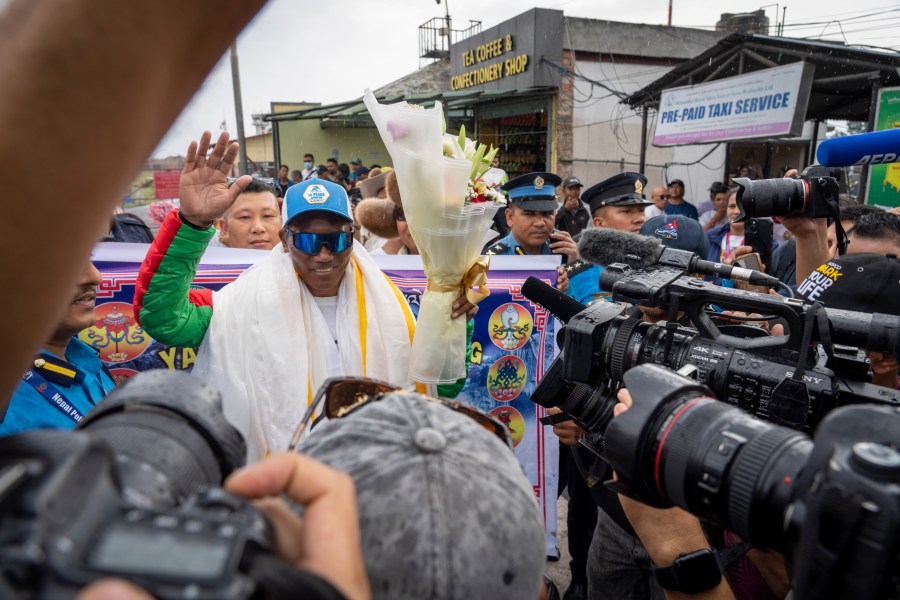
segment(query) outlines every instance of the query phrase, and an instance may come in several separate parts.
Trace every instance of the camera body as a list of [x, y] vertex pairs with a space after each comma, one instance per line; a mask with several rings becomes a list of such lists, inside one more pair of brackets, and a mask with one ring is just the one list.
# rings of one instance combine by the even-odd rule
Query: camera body
[[73, 431], [37, 430], [0, 439], [0, 598], [58, 600], [73, 598], [84, 585], [106, 576], [129, 579], [160, 600], [292, 598], [302, 584], [324, 586], [316, 577], [288, 566], [274, 557], [275, 537], [270, 522], [254, 505], [219, 488], [227, 475], [245, 463], [246, 447], [242, 436], [224, 419], [219, 391], [184, 372], [161, 370], [139, 374], [101, 401]]
[[254, 597], [258, 584], [244, 571], [251, 554], [271, 554], [275, 537], [266, 518], [252, 505], [217, 488], [199, 489], [172, 506], [153, 506], [136, 500], [133, 493], [123, 488], [119, 470], [129, 468], [129, 463], [119, 461], [107, 444], [92, 438], [89, 433], [47, 430], [0, 439], [0, 477], [5, 483], [0, 504], [0, 550], [4, 559], [0, 587], [4, 598], [68, 599], [74, 597], [82, 587], [101, 577], [124, 577], [147, 589], [155, 598], [240, 599]]
[[788, 560], [796, 598], [859, 599], [893, 598], [900, 594], [900, 455], [900, 410], [896, 407], [864, 405], [838, 408], [826, 416], [817, 430], [814, 442], [802, 433], [762, 421], [712, 398], [711, 390], [679, 374], [649, 363], [630, 370], [623, 379], [633, 398], [632, 407], [611, 422], [606, 431], [606, 459], [618, 474], [613, 489], [656, 507], [678, 506], [700, 517], [715, 522], [759, 547], [779, 550]]
[[735, 220], [739, 222], [759, 217], [786, 216], [799, 216], [811, 218], [839, 217], [838, 199], [841, 170], [817, 165], [807, 167], [797, 178], [788, 178], [753, 180], [746, 178], [736, 178], [732, 181], [739, 186], [736, 200], [741, 211]]

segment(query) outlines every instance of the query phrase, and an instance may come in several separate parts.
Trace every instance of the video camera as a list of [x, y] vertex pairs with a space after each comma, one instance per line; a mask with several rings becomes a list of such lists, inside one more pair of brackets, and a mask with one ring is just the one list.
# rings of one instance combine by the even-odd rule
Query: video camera
[[[612, 292], [612, 299], [667, 310], [670, 318], [665, 324], [654, 324], [623, 315], [626, 306], [617, 302], [597, 301], [571, 317], [562, 334], [562, 350], [532, 394], [531, 400], [547, 408], [558, 407], [592, 435], [594, 450], [602, 455], [602, 433], [612, 417], [615, 393], [627, 371], [638, 364], [655, 363], [677, 370], [686, 365], [695, 365], [698, 382], [708, 386], [717, 398], [773, 423], [811, 432], [827, 413], [839, 405], [875, 402], [900, 407], [900, 392], [869, 384], [868, 360], [858, 347], [900, 354], [900, 317], [831, 309], [799, 300], [716, 286], [676, 268], [653, 266], [635, 270], [624, 264], [611, 264], [601, 273], [600, 288]], [[782, 319], [787, 326], [786, 336], [769, 336], [759, 327], [739, 327], [738, 335], [723, 332], [705, 309], [709, 305]], [[679, 313], [696, 325], [696, 329], [678, 324]]]
[[623, 380], [633, 399], [632, 406], [610, 423], [606, 431], [606, 459], [618, 475], [611, 488], [655, 507], [678, 506], [704, 519], [718, 524], [759, 548], [779, 550], [787, 560], [795, 598], [871, 600], [900, 597], [900, 407], [863, 405], [839, 408], [828, 414], [818, 427], [814, 442], [805, 434], [763, 422], [732, 406], [715, 400], [711, 390], [692, 379], [648, 363], [625, 372]]
[[7, 599], [71, 599], [88, 583], [107, 576], [126, 578], [161, 600], [296, 598], [298, 590], [322, 589], [323, 581], [279, 561], [273, 554], [276, 537], [266, 516], [247, 501], [227, 493], [219, 487], [227, 475], [244, 464], [246, 449], [243, 438], [223, 417], [220, 395], [214, 388], [187, 374], [173, 371], [153, 371], [138, 375], [99, 403], [74, 431], [38, 430], [0, 439], [0, 597]]
[[[900, 354], [900, 317], [830, 309], [801, 300], [720, 287], [684, 273], [689, 267], [651, 265], [638, 269], [616, 262], [601, 273], [600, 288], [612, 292], [612, 302], [599, 299], [586, 308], [535, 280], [522, 293], [563, 319], [561, 351], [530, 398], [546, 408], [558, 407], [589, 433], [580, 441], [615, 469], [620, 483], [611, 487], [656, 507], [676, 505], [729, 529], [758, 547], [779, 549], [789, 558], [795, 595], [800, 600], [811, 598], [897, 598], [900, 509], [900, 451], [900, 393], [869, 384], [868, 361], [858, 347]], [[778, 318], [787, 326], [787, 335], [769, 337], [763, 329], [717, 324], [707, 310], [709, 306]], [[668, 311], [667, 323], [653, 324], [625, 315], [622, 301]], [[624, 384], [634, 397], [633, 407], [613, 420], [616, 390]], [[692, 321], [697, 329], [678, 324], [679, 316]], [[662, 368], [691, 372], [692, 380]], [[805, 435], [818, 426], [815, 445]]]

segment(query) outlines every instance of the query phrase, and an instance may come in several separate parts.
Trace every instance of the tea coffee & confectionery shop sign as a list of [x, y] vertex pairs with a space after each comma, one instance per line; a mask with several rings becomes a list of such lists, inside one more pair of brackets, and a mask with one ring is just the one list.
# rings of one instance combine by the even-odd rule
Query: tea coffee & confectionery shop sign
[[563, 11], [544, 9], [532, 9], [499, 25], [451, 46], [451, 89], [455, 91], [472, 89], [483, 90], [502, 90], [523, 89], [556, 85], [552, 78], [553, 69], [541, 64], [541, 58], [560, 65], [562, 58]]

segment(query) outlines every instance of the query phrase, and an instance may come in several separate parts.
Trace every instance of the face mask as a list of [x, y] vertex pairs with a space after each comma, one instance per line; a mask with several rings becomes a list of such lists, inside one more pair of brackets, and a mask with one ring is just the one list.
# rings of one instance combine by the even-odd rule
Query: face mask
[[312, 168], [313, 164], [311, 163], [313, 162], [307, 161], [305, 163], [304, 161], [304, 166], [307, 170], [308, 169]]

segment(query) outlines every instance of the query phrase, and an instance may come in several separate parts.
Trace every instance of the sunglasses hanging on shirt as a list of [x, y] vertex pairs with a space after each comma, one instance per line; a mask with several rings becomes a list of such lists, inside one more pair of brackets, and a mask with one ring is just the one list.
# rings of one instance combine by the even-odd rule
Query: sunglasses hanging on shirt
[[[317, 413], [324, 401], [324, 416], [329, 419], [344, 418], [366, 405], [382, 399], [385, 395], [402, 390], [396, 386], [368, 378], [347, 377], [328, 379], [320, 388], [294, 433], [288, 450], [293, 451], [300, 440], [304, 431], [313, 424], [313, 415]], [[483, 427], [498, 436], [508, 447], [512, 448], [512, 439], [506, 426], [494, 417], [472, 406], [460, 402], [424, 396], [425, 399], [442, 405], [471, 418]]]

